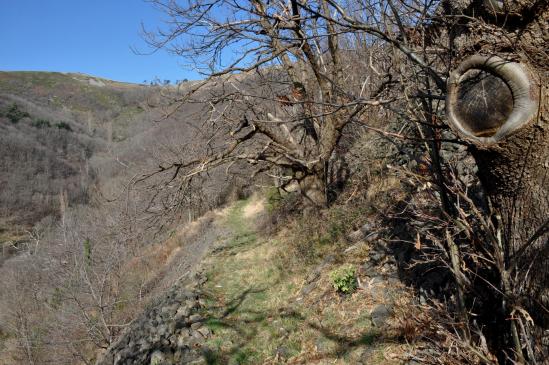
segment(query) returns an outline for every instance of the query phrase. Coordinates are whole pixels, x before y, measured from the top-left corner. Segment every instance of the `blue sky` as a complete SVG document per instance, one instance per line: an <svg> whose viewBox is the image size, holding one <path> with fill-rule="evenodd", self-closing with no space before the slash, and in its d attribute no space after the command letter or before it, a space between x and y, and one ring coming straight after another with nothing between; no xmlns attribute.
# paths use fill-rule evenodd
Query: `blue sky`
<svg viewBox="0 0 549 365"><path fill-rule="evenodd" d="M162 25L162 14L150 4L142 0L0 0L0 71L19 70L72 72L79 72L115 80L138 83L156 78L164 80L196 79L200 76L186 68L182 60L162 50L150 55L137 55L132 52L131 46L143 51L148 51L146 43L140 38L141 22L150 30Z"/></svg>

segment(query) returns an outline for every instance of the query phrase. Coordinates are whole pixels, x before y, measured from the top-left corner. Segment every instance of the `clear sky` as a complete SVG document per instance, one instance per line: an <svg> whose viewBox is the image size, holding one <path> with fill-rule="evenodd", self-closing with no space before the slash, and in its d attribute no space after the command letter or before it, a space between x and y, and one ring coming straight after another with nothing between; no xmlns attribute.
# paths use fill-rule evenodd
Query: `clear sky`
<svg viewBox="0 0 549 365"><path fill-rule="evenodd" d="M137 55L132 52L130 46L145 52L149 50L140 35L142 21L149 30L162 25L163 15L150 4L142 0L0 0L0 71L23 70L42 71L79 72L114 80L139 83L156 78L164 80L196 79L200 76L184 67L183 61L163 50L150 55Z"/></svg>

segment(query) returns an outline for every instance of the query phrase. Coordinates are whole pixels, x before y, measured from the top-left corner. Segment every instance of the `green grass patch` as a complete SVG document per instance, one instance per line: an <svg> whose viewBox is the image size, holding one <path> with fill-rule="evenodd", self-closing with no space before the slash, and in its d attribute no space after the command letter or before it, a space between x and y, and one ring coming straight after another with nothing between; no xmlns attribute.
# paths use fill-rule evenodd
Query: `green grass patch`
<svg viewBox="0 0 549 365"><path fill-rule="evenodd" d="M226 249L218 250L205 261L208 280L204 286L205 306L202 313L206 318L205 324L212 332L212 337L207 340L204 358L207 364L259 364L276 358L280 360L306 358L312 351L332 364L355 363L358 353L366 349L374 353L377 348L383 349L383 343L377 331L373 329L367 311L358 310L359 306L364 305L362 297L347 296L343 299L330 288L330 281L326 282L324 293L332 293L330 298L321 293L314 303L299 303L295 301L307 274L313 268L305 262L299 269L288 263L287 247L276 239L263 237L255 231L254 223L244 216L249 200L242 200L233 205L225 219L225 223L234 233L226 243Z"/></svg>
<svg viewBox="0 0 549 365"><path fill-rule="evenodd" d="M282 318L280 312L293 294L294 286L287 283L287 273L277 255L278 246L276 241L260 239L255 231L253 223L244 217L244 210L250 200L243 200L236 203L230 210L226 218L226 224L233 231L233 235L226 244L226 248L211 258L210 269L207 274L209 279L206 285L206 290L208 294L206 314L207 318L206 325L214 334L208 343L208 363L239 364L253 364L260 363L274 354L279 346L287 346L288 354L296 355L300 350L298 338L287 338L296 335L297 321L292 318Z"/></svg>

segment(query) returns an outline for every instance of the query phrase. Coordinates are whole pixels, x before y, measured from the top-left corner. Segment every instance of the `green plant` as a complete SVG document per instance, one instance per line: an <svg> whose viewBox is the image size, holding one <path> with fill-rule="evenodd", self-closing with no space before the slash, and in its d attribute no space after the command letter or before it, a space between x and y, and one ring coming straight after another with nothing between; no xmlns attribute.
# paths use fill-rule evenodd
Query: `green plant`
<svg viewBox="0 0 549 365"><path fill-rule="evenodd" d="M8 109L6 113L6 117L14 124L18 122L22 119L30 116L27 112L20 110L17 104L13 103Z"/></svg>
<svg viewBox="0 0 549 365"><path fill-rule="evenodd" d="M68 131L72 131L72 130L71 126L67 123L62 121L59 122L54 125L59 129L64 129Z"/></svg>
<svg viewBox="0 0 549 365"><path fill-rule="evenodd" d="M49 121L44 119L38 119L33 122L32 125L33 126L37 128L47 128L51 127L51 125Z"/></svg>
<svg viewBox="0 0 549 365"><path fill-rule="evenodd" d="M85 261L88 266L91 265L92 259L92 245L90 240L89 238L85 240L83 244L84 257Z"/></svg>
<svg viewBox="0 0 549 365"><path fill-rule="evenodd" d="M334 270L330 274L330 279L334 288L339 292L346 294L353 293L357 288L357 281L356 270L353 265L346 265Z"/></svg>
<svg viewBox="0 0 549 365"><path fill-rule="evenodd" d="M281 194L279 189L276 187L270 187L266 189L265 194L267 204L266 204L268 212L271 213L275 211L280 205L283 198Z"/></svg>

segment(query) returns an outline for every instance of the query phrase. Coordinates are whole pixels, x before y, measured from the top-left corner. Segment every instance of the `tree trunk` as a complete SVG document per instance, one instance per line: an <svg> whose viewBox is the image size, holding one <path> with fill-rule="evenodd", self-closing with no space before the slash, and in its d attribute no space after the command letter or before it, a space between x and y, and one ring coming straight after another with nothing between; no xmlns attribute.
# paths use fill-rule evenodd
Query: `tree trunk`
<svg viewBox="0 0 549 365"><path fill-rule="evenodd" d="M522 303L536 320L537 324L548 328L549 288L549 166L549 134L547 118L544 119L544 127L532 126L511 137L499 146L492 148L476 148L473 153L479 168L479 176L496 215L498 227L501 231L506 266L517 285L512 291L519 298L524 298L527 303Z"/></svg>
<svg viewBox="0 0 549 365"><path fill-rule="evenodd" d="M493 56L489 57L473 56L462 63L451 75L448 82L447 109L449 125L465 140L470 142L472 152L479 169L478 173L493 212L492 219L498 231L502 246L505 269L513 279L511 291L516 298L508 298L512 304L526 308L538 326L547 327L549 302L549 135L548 89L546 77L543 72L537 72L529 67Z"/></svg>
<svg viewBox="0 0 549 365"><path fill-rule="evenodd" d="M315 207L326 207L328 204L326 190L326 185L324 175L321 171L320 173L308 175L299 180L299 185L300 191L304 198L305 204Z"/></svg>

